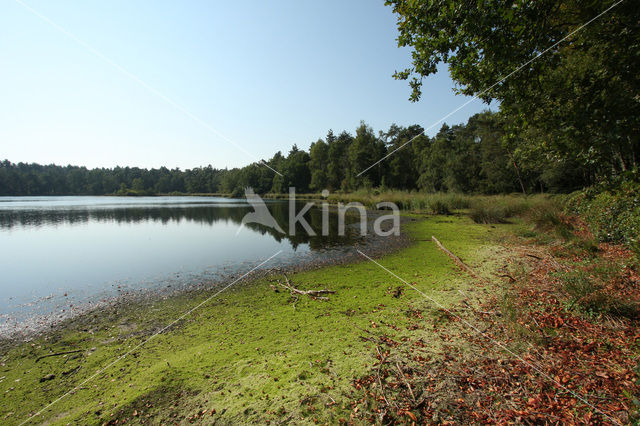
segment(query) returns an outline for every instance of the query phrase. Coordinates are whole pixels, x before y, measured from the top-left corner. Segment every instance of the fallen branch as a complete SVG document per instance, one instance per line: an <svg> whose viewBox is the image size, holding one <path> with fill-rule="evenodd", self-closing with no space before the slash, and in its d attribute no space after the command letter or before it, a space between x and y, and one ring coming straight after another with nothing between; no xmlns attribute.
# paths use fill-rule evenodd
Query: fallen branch
<svg viewBox="0 0 640 426"><path fill-rule="evenodd" d="M319 290L301 290L293 286L285 273L284 275L283 273L286 283L283 283L279 280L277 281L279 285L289 290L292 295L296 294L309 296L315 299L328 300L328 298L319 295L326 294L334 294L337 292L335 291L325 289Z"/></svg>
<svg viewBox="0 0 640 426"><path fill-rule="evenodd" d="M440 249L452 259L459 266L473 277L477 279L481 280L483 279L479 276L467 265L457 256L449 250L434 236L432 236L432 239Z"/></svg>
<svg viewBox="0 0 640 426"><path fill-rule="evenodd" d="M66 351L49 354L44 355L39 357L35 360L36 363L40 360L44 358L50 357L63 355L75 353L82 352L85 350L83 349L78 349L80 350Z"/></svg>

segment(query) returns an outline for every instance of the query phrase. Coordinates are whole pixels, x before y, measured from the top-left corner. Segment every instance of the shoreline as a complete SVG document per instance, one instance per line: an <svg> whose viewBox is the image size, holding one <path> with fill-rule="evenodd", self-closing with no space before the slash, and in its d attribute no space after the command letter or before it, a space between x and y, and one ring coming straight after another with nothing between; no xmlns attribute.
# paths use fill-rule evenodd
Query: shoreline
<svg viewBox="0 0 640 426"><path fill-rule="evenodd" d="M125 303L115 308L97 311L34 338L30 342L3 347L0 366L0 393L6 400L0 415L9 424L18 424L70 390L75 390L67 397L32 420L39 422L105 423L117 419L129 422L144 413L141 422L185 423L197 413L207 412L207 418L225 423L263 423L293 416L296 423L308 423L315 417L330 423L349 416L355 378L364 376L376 362L375 339L402 330L423 335L426 343L416 348L421 355L429 358L444 347L421 322L439 318L439 309L417 292L402 288L402 282L367 260L312 268L288 275L294 285L302 290L327 288L335 292L325 301L303 296L296 298L272 283L282 275L253 277L208 301L206 291L197 291L140 305ZM482 274L488 274L506 253L497 246L494 238L512 227L504 224L498 229L473 223L468 217L425 215L424 219L405 222L402 229L411 243L394 252L365 252L447 306L455 305L462 298L457 289L479 299L486 297L486 289L476 286L430 239L435 234L444 244ZM40 356L79 350L76 354L49 357L38 363ZM184 313L197 306L197 310L183 318ZM181 322L166 329L178 317ZM83 384L93 376L95 383ZM116 361L119 365L104 371Z"/></svg>
<svg viewBox="0 0 640 426"><path fill-rule="evenodd" d="M60 312L56 310L47 314L31 317L29 321L15 322L0 328L0 349L3 350L51 333L58 333L69 327L76 327L86 321L88 317L138 306L144 309L160 300L169 300L173 298L196 298L200 295L216 290L250 270L250 266L237 266L232 272L221 274L218 279L210 280L191 279L178 285L161 285L127 291L122 294L99 298L100 300L71 305L72 310L67 311L63 317L59 316ZM367 234L362 239L362 243L357 242L352 246L330 247L313 252L306 253L301 261L295 264L290 261L282 265L257 269L237 283L237 286L246 285L277 272L297 273L337 265L345 265L361 261L362 257L353 249L358 247L372 253L374 257L394 253L412 244L411 236L405 230L405 224L416 219L405 214L400 214L401 231L399 236L381 237L372 232L372 224L376 217L385 213L382 211L367 210ZM256 264L265 259L256 259ZM356 227L357 223L346 225ZM8 323L10 317L5 315Z"/></svg>

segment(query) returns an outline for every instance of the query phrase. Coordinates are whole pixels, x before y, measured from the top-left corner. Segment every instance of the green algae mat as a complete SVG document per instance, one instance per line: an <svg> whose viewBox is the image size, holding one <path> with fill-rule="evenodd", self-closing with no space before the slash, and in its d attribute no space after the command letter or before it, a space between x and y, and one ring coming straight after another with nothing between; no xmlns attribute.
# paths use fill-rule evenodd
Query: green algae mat
<svg viewBox="0 0 640 426"><path fill-rule="evenodd" d="M239 283L198 307L173 326L158 334L163 328L212 296L204 292L91 312L61 328L22 344L6 345L0 357L0 421L4 424L46 424L161 423L336 422L349 419L357 393L353 380L369 371L376 361L374 339L393 331L395 340L418 335L423 343L422 352L436 354L439 344L424 324L439 312L436 305L379 266L363 258L362 262L326 267L288 275L298 289L329 289L336 292L323 301L302 295L294 298L275 282L282 274ZM465 295L481 299L488 290L473 282L430 240L433 235L482 275L488 276L504 253L497 241L508 225L497 227L473 224L469 218L452 216L429 216L409 222L405 227L414 242L408 247L375 260L444 306L449 306Z"/></svg>

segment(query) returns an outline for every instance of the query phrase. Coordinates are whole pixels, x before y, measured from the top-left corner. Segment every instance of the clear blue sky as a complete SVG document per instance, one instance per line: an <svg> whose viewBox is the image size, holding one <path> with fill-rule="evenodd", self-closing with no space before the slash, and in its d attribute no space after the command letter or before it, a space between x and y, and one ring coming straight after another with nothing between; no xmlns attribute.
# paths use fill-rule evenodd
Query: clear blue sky
<svg viewBox="0 0 640 426"><path fill-rule="evenodd" d="M425 82L422 101L410 103L408 83L392 79L392 73L410 63L410 51L396 47L395 17L382 0L264 1L167 1L95 0L85 1L21 0L111 61L107 61L13 0L2 0L0 6L0 157L13 161L84 165L90 167L134 166L188 168L210 164L216 167L244 166L258 158L270 158L278 149L286 153L294 143L305 149L329 130L353 132L361 119L377 130L387 129L391 123L429 125L469 99L455 94L446 69ZM459 124L487 106L476 100L446 121ZM192 114L185 113L117 68L114 62ZM253 155L248 155L208 129L202 121ZM439 125L427 133L437 132Z"/></svg>

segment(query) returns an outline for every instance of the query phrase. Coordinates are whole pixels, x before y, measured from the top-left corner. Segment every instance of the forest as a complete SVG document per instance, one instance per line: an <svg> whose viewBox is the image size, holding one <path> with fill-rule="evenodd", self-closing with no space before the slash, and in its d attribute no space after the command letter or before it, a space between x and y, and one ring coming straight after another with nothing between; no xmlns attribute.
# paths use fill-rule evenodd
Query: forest
<svg viewBox="0 0 640 426"><path fill-rule="evenodd" d="M336 135L330 129L325 138L311 144L309 151L299 149L294 145L286 155L279 152L263 163L254 163L242 168L218 169L208 166L184 170L167 168L149 169L126 167L88 169L84 167L15 163L5 160L0 163L0 195L144 195L182 193L216 193L240 196L248 186L258 193L286 193L291 185L298 193L317 192L326 189L345 192L374 187L431 192L452 192L489 194L519 192L568 192L592 184L597 177L593 170L569 158L560 158L550 154L533 157L520 148L511 148L504 143L505 135L504 119L498 112L485 111L470 118L466 124L449 126L445 124L434 137L427 137L419 125L403 127L392 124L388 130L376 132L362 121L354 134L344 131ZM383 161L360 176L361 172L391 152L388 161ZM279 171L282 176L273 172L270 168Z"/></svg>

